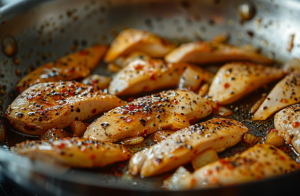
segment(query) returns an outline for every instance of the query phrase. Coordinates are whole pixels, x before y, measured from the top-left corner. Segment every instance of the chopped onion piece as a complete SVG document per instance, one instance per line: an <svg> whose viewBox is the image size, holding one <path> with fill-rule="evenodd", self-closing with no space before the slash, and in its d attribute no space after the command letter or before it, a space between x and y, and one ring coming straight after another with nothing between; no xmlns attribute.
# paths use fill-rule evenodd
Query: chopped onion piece
<svg viewBox="0 0 300 196"><path fill-rule="evenodd" d="M198 94L201 96L205 96L207 93L209 89L209 85L210 84L206 83L201 86Z"/></svg>
<svg viewBox="0 0 300 196"><path fill-rule="evenodd" d="M166 188L170 190L175 190L178 188L176 188L178 184L178 182L186 177L190 176L192 174L189 171L182 166L180 166L175 172L174 174L169 177L165 180L164 179L163 186Z"/></svg>
<svg viewBox="0 0 300 196"><path fill-rule="evenodd" d="M133 145L138 144L144 141L144 137L139 136L135 136L135 137L126 138L122 140L121 139L121 144L128 145Z"/></svg>
<svg viewBox="0 0 300 196"><path fill-rule="evenodd" d="M83 122L79 121L73 121L71 125L71 127L73 134L79 137L81 137L84 133L85 132L87 127Z"/></svg>
<svg viewBox="0 0 300 196"><path fill-rule="evenodd" d="M217 106L215 109L213 106L213 113L216 115L223 117L227 117L232 115L233 113L234 112L229 109L223 106Z"/></svg>
<svg viewBox="0 0 300 196"><path fill-rule="evenodd" d="M180 79L179 85L179 89L183 89L186 88L192 91L194 91L198 90L199 86L200 86L201 82L203 79L203 70L200 68L192 66L188 66L184 72L183 73L181 78Z"/></svg>
<svg viewBox="0 0 300 196"><path fill-rule="evenodd" d="M267 144L273 145L277 147L284 145L285 141L284 142L284 138L283 138L278 135L278 131L273 129L273 130L270 131L266 137L265 142Z"/></svg>
<svg viewBox="0 0 300 196"><path fill-rule="evenodd" d="M53 139L51 140L56 140L68 137L70 137L73 135L70 133L65 131L65 130L57 128L51 128L53 129L48 129L46 132L39 136L39 139L42 140L48 140Z"/></svg>
<svg viewBox="0 0 300 196"><path fill-rule="evenodd" d="M254 135L249 133L245 133L243 137L243 142L247 144L252 146L259 142L260 139L262 139L262 137L258 137Z"/></svg>
<svg viewBox="0 0 300 196"><path fill-rule="evenodd" d="M207 164L218 160L219 158L217 153L216 150L212 149L207 149L209 150L205 150L205 151L198 154L191 160L192 165L195 170L201 167L202 167Z"/></svg>

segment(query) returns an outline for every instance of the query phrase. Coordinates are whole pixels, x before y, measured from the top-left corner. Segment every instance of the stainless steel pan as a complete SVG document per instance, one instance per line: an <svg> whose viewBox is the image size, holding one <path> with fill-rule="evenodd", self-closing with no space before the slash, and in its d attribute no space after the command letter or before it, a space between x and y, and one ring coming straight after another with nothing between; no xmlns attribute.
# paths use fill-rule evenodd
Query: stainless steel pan
<svg viewBox="0 0 300 196"><path fill-rule="evenodd" d="M79 0L29 0L0 8L0 39L1 43L0 56L0 114L4 112L8 105L15 97L14 87L19 79L31 69L58 58L75 49L80 49L95 43L110 43L118 32L127 27L142 29L151 31L178 43L200 40L209 40L218 35L226 33L230 35L229 43L241 46L248 43L260 48L262 53L280 62L284 62L293 57L300 57L300 1L292 0L253 0L248 2L240 0L142 0L91 0L87 1ZM50 167L44 163L34 162L22 157L11 155L1 148L0 153L1 171L13 182L23 187L45 195L50 194L61 195L128 194L135 195L139 194L178 195L183 194L200 195L238 195L242 193L246 195L274 195L283 193L288 195L296 191L300 180L300 172L294 173L256 182L229 187L179 192L164 191L160 186L162 182L156 178L144 179L113 176L104 172L106 168L92 171L80 170L74 170L66 171L62 168ZM108 75L105 64L100 64L95 72ZM239 13L239 8L245 13L250 10L250 17L243 19ZM14 50L5 54L4 48L8 44L12 45ZM286 50L292 46L291 51ZM293 41L291 46L291 37Z"/></svg>

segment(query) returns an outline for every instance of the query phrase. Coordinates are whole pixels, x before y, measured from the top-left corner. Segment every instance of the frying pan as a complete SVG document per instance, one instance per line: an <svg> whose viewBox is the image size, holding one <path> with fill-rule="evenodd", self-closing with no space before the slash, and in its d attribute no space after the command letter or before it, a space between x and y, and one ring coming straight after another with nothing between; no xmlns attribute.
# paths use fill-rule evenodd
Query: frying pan
<svg viewBox="0 0 300 196"><path fill-rule="evenodd" d="M0 40L2 46L0 50L0 114L4 112L16 95L14 88L20 78L33 68L54 60L75 50L82 49L95 43L104 43L109 44L120 31L127 27L147 30L158 34L172 41L176 44L199 40L210 40L220 34L229 34L229 44L241 46L248 43L260 49L262 53L278 62L284 62L292 58L300 56L300 1L292 0L254 0L250 1L236 0L124 0L28 0L0 8ZM90 171L84 170L67 170L63 168L50 165L11 154L4 147L0 151L0 170L10 181L27 190L44 195L109 195L113 194L144 195L154 194L159 195L285 195L299 194L298 187L300 180L300 172L297 172L255 182L225 187L183 191L166 191L161 188L161 182L154 178L143 179L126 176L119 177L104 173L105 168ZM103 62L94 72L104 75L111 75ZM12 44L14 49L10 54L5 54L3 48L4 44ZM248 18L242 18L237 8L250 13ZM26 136L18 135L23 140ZM286 49L292 46L291 51Z"/></svg>

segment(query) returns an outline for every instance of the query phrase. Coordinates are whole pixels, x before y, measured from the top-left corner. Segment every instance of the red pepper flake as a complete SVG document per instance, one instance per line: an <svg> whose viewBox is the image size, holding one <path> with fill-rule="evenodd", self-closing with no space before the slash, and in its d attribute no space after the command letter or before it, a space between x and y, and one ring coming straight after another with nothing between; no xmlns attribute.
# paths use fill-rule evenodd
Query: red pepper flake
<svg viewBox="0 0 300 196"><path fill-rule="evenodd" d="M131 98L128 98L129 103L130 102L134 100L134 97L129 97Z"/></svg>
<svg viewBox="0 0 300 196"><path fill-rule="evenodd" d="M92 154L88 157L93 160L97 158L96 157L95 154Z"/></svg>
<svg viewBox="0 0 300 196"><path fill-rule="evenodd" d="M65 146L65 144L63 143L61 143L58 145L56 146L60 149L63 149Z"/></svg>
<svg viewBox="0 0 300 196"><path fill-rule="evenodd" d="M128 118L127 117L126 122L129 123L134 120L130 118Z"/></svg>
<svg viewBox="0 0 300 196"><path fill-rule="evenodd" d="M280 102L283 103L287 103L288 102L287 99L281 99Z"/></svg>
<svg viewBox="0 0 300 196"><path fill-rule="evenodd" d="M122 131L122 129L118 129L118 131Z"/></svg>
<svg viewBox="0 0 300 196"><path fill-rule="evenodd" d="M140 64L138 64L135 66L135 70L139 70L143 68L144 66Z"/></svg>
<svg viewBox="0 0 300 196"><path fill-rule="evenodd" d="M277 132L278 132L278 130L270 128L270 129L267 130L268 133L272 131Z"/></svg>
<svg viewBox="0 0 300 196"><path fill-rule="evenodd" d="M192 187L196 184L196 180L193 178L191 181L191 187Z"/></svg>
<svg viewBox="0 0 300 196"><path fill-rule="evenodd" d="M299 122L294 122L293 124L292 122L292 127L295 128L297 128L300 124Z"/></svg>
<svg viewBox="0 0 300 196"><path fill-rule="evenodd" d="M134 104L129 104L128 106L128 110L132 111L132 110L136 109L135 108Z"/></svg>
<svg viewBox="0 0 300 196"><path fill-rule="evenodd" d="M156 80L155 73L152 73L150 77L151 80Z"/></svg>
<svg viewBox="0 0 300 196"><path fill-rule="evenodd" d="M16 87L16 91L18 92L19 95L22 91L22 87ZM27 99L29 100L28 97Z"/></svg>
<svg viewBox="0 0 300 196"><path fill-rule="evenodd" d="M212 171L208 169L209 170L205 170L203 174L205 176L211 175L212 173Z"/></svg>
<svg viewBox="0 0 300 196"><path fill-rule="evenodd" d="M87 50L83 50L79 52L79 54L84 56L88 55L89 52Z"/></svg>
<svg viewBox="0 0 300 196"><path fill-rule="evenodd" d="M284 156L279 156L280 159L284 161L286 160Z"/></svg>
<svg viewBox="0 0 300 196"><path fill-rule="evenodd" d="M92 111L93 114L95 114L97 110L96 109L95 107Z"/></svg>
<svg viewBox="0 0 300 196"><path fill-rule="evenodd" d="M223 139L223 136L221 136L220 139Z"/></svg>
<svg viewBox="0 0 300 196"><path fill-rule="evenodd" d="M28 125L26 125L25 124L24 129L28 130L32 130L34 128ZM11 124L12 124L12 123L11 122Z"/></svg>
<svg viewBox="0 0 300 196"><path fill-rule="evenodd" d="M121 165L120 163L118 167L123 168L124 166L125 165L121 163Z"/></svg>
<svg viewBox="0 0 300 196"><path fill-rule="evenodd" d="M178 101L176 100L172 101L176 104L178 104Z"/></svg>
<svg viewBox="0 0 300 196"><path fill-rule="evenodd" d="M224 86L225 90L226 89L230 86L228 83L225 83Z"/></svg>
<svg viewBox="0 0 300 196"><path fill-rule="evenodd" d="M88 123L84 123L87 128L90 124Z"/></svg>

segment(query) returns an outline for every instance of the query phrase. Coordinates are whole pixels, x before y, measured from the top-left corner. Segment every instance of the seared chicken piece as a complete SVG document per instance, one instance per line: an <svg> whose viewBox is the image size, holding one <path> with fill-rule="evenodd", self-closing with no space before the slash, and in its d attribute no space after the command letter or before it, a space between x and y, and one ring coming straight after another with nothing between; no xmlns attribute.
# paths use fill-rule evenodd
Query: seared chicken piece
<svg viewBox="0 0 300 196"><path fill-rule="evenodd" d="M94 86L96 88L100 90L102 90L106 88L108 88L109 85L111 80L112 80L111 77L96 75L97 74L89 76L83 80L82 81L83 84Z"/></svg>
<svg viewBox="0 0 300 196"><path fill-rule="evenodd" d="M178 91L166 91L149 96L142 97L135 100L124 106L118 107L106 113L91 124L87 129L84 135L85 138L90 138L94 140L116 142L125 138L137 136L146 136L158 130L165 129L178 129L189 126L190 124L211 114L212 110L211 104L204 98L192 92Z"/></svg>
<svg viewBox="0 0 300 196"><path fill-rule="evenodd" d="M231 61L251 61L264 64L270 64L274 61L262 55L257 53L252 50L248 50L244 48L240 48L232 46L217 42L202 42L198 42L183 44L179 47L175 49L165 56L165 61L171 63L180 62L184 62L200 64L213 63Z"/></svg>
<svg viewBox="0 0 300 196"><path fill-rule="evenodd" d="M58 140L52 141L54 140L30 141L22 142L11 148L11 151L18 154L29 157L31 159L43 161L51 164L55 164L67 166L72 167L84 167L88 168L95 167L100 167L108 165L117 162L126 160L130 158L130 152L125 148L121 145L102 142L85 139L76 138L76 137L74 138L65 138Z"/></svg>
<svg viewBox="0 0 300 196"><path fill-rule="evenodd" d="M141 176L147 177L157 175L170 170L174 169L191 161L192 158L199 153L209 148L214 149L219 152L236 144L241 141L242 135L248 131L248 128L242 124L234 120L218 118L215 118L208 121L197 124L180 130L172 134L164 140L143 151L136 153L131 159L129 164L130 170L132 174L137 174L140 172Z"/></svg>
<svg viewBox="0 0 300 196"><path fill-rule="evenodd" d="M102 93L101 91L97 91L91 86L90 86L75 82L50 82L48 83L42 83L32 86L20 94L11 104L8 108L5 114L8 119L15 128L21 132L32 135L39 135L51 128L64 128L70 125L75 120L85 120L121 105L126 104L121 100L114 96Z"/></svg>
<svg viewBox="0 0 300 196"><path fill-rule="evenodd" d="M299 169L299 165L295 161L282 151L275 147L271 145L264 144L260 144L255 146L240 154L227 158L221 159L215 162L209 164L197 170L192 174L185 177L177 182L177 186L167 187L165 188L171 188L176 190L197 188L212 187L218 187L223 186L243 183L252 181L259 180L282 174L289 173L295 170Z"/></svg>
<svg viewBox="0 0 300 196"><path fill-rule="evenodd" d="M292 73L284 78L278 83L276 85L272 90L256 112L255 112L253 116L253 120L264 120L266 119L274 113L280 110L281 109L293 104L298 103L300 102L300 72L298 71Z"/></svg>
<svg viewBox="0 0 300 196"><path fill-rule="evenodd" d="M184 63L165 63L161 60L156 60L152 59L147 61L141 60L136 60L132 62L116 74L111 83L109 87L109 93L116 95L133 95L145 92L150 92L156 90L170 88L177 86L184 71L189 67L197 69L200 74L193 76L199 81L208 81L212 78L212 74L198 67Z"/></svg>
<svg viewBox="0 0 300 196"><path fill-rule="evenodd" d="M20 93L24 91L24 90L33 85L38 83L49 82L69 81L72 80L87 77L90 73L97 65L103 56L107 48L107 45L97 45L78 52L73 53L67 56L63 57L52 63L48 63L42 66L37 68L24 77L17 85L16 90Z"/></svg>
<svg viewBox="0 0 300 196"><path fill-rule="evenodd" d="M282 110L275 115L274 122L275 127L278 131L278 135L284 138L285 138L286 143L291 144L299 154L300 152L300 107L299 103L294 105L290 106Z"/></svg>
<svg viewBox="0 0 300 196"><path fill-rule="evenodd" d="M136 51L145 53L152 57L163 57L173 49L176 47L173 44L166 40L152 33L146 31L134 29L126 29L121 32L115 39L112 43L104 58L106 62L111 62L122 56L124 56Z"/></svg>
<svg viewBox="0 0 300 196"><path fill-rule="evenodd" d="M235 101L257 89L265 84L272 82L281 78L285 75L282 70L277 68L271 67L267 67L259 65L254 63L242 62L233 62L225 65L220 68L214 78L209 91L208 95L213 97L211 98L219 103L219 104L224 105L232 103Z"/></svg>

